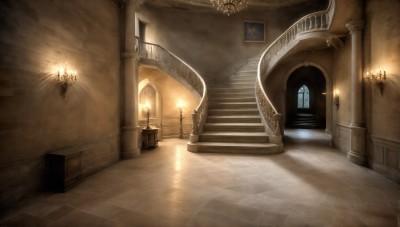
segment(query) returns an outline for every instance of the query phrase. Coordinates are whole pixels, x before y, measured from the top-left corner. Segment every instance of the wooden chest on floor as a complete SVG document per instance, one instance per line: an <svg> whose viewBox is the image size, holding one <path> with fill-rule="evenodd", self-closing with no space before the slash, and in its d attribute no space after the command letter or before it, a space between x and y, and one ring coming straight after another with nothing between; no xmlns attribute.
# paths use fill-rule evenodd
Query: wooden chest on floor
<svg viewBox="0 0 400 227"><path fill-rule="evenodd" d="M54 152L48 153L46 157L46 184L50 190L54 190L60 192L64 192L68 190L82 181L82 173L81 162L82 150L60 150Z"/></svg>

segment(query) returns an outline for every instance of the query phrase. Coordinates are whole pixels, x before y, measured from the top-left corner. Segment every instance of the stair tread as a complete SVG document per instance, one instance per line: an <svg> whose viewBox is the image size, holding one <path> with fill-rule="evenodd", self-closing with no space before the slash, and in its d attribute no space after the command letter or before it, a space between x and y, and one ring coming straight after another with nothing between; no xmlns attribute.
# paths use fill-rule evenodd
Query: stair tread
<svg viewBox="0 0 400 227"><path fill-rule="evenodd" d="M265 126L261 123L207 123L204 125L211 126Z"/></svg>
<svg viewBox="0 0 400 227"><path fill-rule="evenodd" d="M259 115L215 115L211 116L208 117L210 118L218 119L231 118L261 118L261 116Z"/></svg>
<svg viewBox="0 0 400 227"><path fill-rule="evenodd" d="M249 136L253 137L260 136L267 137L268 135L264 132L233 132L219 131L216 131L212 132L205 132L201 133L202 137L203 135L206 136Z"/></svg>
<svg viewBox="0 0 400 227"><path fill-rule="evenodd" d="M198 146L218 146L241 147L277 147L278 145L270 143L242 143L224 142L198 142L194 144Z"/></svg>
<svg viewBox="0 0 400 227"><path fill-rule="evenodd" d="M255 102L215 102L211 104L216 105L216 104L221 105L219 104L229 105L227 104L233 105L240 104L238 105L247 104L258 104Z"/></svg>
<svg viewBox="0 0 400 227"><path fill-rule="evenodd" d="M258 109L256 108L248 108L234 109L230 109L210 108L210 110L219 111L231 111L235 112L244 111L258 111Z"/></svg>

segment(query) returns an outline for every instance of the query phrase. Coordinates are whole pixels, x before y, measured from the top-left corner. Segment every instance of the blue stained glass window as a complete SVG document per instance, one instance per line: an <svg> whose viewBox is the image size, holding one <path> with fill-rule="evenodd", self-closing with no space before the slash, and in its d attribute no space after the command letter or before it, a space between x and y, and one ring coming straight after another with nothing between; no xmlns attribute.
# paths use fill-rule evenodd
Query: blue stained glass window
<svg viewBox="0 0 400 227"><path fill-rule="evenodd" d="M310 97L309 88L305 85L303 85L299 88L298 93L298 105L297 103L298 108L305 109L309 109L310 107Z"/></svg>

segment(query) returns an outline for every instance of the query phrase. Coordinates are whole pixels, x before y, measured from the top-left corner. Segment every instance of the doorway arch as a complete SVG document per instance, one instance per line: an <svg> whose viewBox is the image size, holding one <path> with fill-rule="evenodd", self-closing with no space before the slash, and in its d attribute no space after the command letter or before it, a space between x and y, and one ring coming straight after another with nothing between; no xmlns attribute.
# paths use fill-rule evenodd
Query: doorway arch
<svg viewBox="0 0 400 227"><path fill-rule="evenodd" d="M328 83L325 74L318 68L311 65L300 65L291 71L286 80L285 109L285 127L294 128L324 128L328 131L330 131L330 123L328 128L328 122L330 122L330 115L327 106L329 106L329 99L327 96L327 87Z"/></svg>

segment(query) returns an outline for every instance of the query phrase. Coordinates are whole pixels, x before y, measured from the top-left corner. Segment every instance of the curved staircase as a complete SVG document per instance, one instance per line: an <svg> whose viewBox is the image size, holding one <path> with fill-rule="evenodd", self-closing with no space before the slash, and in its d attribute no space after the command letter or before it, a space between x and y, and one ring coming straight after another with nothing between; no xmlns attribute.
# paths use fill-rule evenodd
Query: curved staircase
<svg viewBox="0 0 400 227"><path fill-rule="evenodd" d="M265 127L263 123L257 106L254 88L257 73L257 69L259 58L253 58L248 60L247 64L242 67L234 74L222 82L209 86L208 111L208 115L198 142L188 144L188 150L194 152L242 153L263 154L281 153L280 145L269 143L269 137L265 131Z"/></svg>

